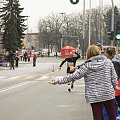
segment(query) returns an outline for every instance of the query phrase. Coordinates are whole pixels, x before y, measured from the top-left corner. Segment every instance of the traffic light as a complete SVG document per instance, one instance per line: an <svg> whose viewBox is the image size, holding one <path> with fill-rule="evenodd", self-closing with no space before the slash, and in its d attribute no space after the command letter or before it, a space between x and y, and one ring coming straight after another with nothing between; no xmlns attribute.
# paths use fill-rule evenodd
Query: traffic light
<svg viewBox="0 0 120 120"><path fill-rule="evenodd" d="M112 30L111 32L107 32L107 36L109 40L113 40L114 36L114 32Z"/></svg>
<svg viewBox="0 0 120 120"><path fill-rule="evenodd" d="M78 0L71 0L69 1L73 4L76 4L80 1Z"/></svg>
<svg viewBox="0 0 120 120"><path fill-rule="evenodd" d="M116 34L120 34L120 22L117 22L116 27Z"/></svg>
<svg viewBox="0 0 120 120"><path fill-rule="evenodd" d="M116 39L119 40L120 40L120 22L117 22L116 27Z"/></svg>

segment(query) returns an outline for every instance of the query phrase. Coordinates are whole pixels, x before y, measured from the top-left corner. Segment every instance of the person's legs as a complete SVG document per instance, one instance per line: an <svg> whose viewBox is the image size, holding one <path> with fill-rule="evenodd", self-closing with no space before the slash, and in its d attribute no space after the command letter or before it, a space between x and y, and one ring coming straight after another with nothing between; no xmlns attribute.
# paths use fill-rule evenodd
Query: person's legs
<svg viewBox="0 0 120 120"><path fill-rule="evenodd" d="M103 120L103 115L102 106L103 106L102 102L98 102L96 103L92 103L90 104L92 108L93 118L93 120Z"/></svg>
<svg viewBox="0 0 120 120"><path fill-rule="evenodd" d="M33 59L33 67L35 67L35 61Z"/></svg>
<svg viewBox="0 0 120 120"><path fill-rule="evenodd" d="M68 86L68 91L71 92L71 83L69 81ZM67 70L67 75L69 75L70 74Z"/></svg>
<svg viewBox="0 0 120 120"><path fill-rule="evenodd" d="M73 89L74 85L74 81L72 81L71 84L71 89Z"/></svg>
<svg viewBox="0 0 120 120"><path fill-rule="evenodd" d="M117 102L118 108L118 113L120 116L120 96L117 96L115 97Z"/></svg>
<svg viewBox="0 0 120 120"><path fill-rule="evenodd" d="M74 81L71 81L70 88L71 89L73 89L74 85ZM68 74L73 74L75 72L71 72Z"/></svg>
<svg viewBox="0 0 120 120"><path fill-rule="evenodd" d="M68 91L71 92L71 85L72 84L68 83Z"/></svg>
<svg viewBox="0 0 120 120"><path fill-rule="evenodd" d="M116 120L116 116L115 103L114 99L110 100L103 102L108 115L109 119L110 120Z"/></svg>

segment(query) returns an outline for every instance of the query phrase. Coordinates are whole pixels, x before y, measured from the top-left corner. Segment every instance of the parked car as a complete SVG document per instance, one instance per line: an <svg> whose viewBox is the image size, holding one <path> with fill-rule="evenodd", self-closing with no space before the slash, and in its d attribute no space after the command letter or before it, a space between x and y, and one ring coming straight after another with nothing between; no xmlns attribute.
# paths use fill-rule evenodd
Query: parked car
<svg viewBox="0 0 120 120"><path fill-rule="evenodd" d="M9 67L10 65L10 63L6 61L0 60L0 66L3 67Z"/></svg>

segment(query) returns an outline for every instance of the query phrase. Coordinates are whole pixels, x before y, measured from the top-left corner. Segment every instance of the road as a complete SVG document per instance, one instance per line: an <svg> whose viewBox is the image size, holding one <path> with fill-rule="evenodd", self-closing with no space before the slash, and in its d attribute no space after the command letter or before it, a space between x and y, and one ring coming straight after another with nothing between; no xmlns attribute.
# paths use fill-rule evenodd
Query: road
<svg viewBox="0 0 120 120"><path fill-rule="evenodd" d="M85 101L84 94L84 80L82 79L75 82L74 90L70 94L67 90L68 85L67 84L61 85L52 85L48 82L54 78L63 76L65 73L66 65L64 65L62 70L60 71L59 72L58 67L61 61L61 59L49 58L45 58L41 59L41 58L37 61L37 65L36 67L32 67L32 62L27 64L21 63L17 69L13 70L8 70L0 71L0 120L92 120L92 115L90 105ZM78 64L82 64L80 63L84 61L79 61Z"/></svg>

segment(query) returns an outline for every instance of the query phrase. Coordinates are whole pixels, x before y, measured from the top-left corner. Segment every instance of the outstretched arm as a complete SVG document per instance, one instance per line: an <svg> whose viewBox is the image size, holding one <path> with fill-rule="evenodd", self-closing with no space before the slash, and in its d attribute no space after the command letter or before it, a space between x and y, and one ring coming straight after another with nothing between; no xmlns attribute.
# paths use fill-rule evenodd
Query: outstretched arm
<svg viewBox="0 0 120 120"><path fill-rule="evenodd" d="M80 54L79 54L76 52L75 51L76 56L77 54L76 59L79 59L80 58Z"/></svg>
<svg viewBox="0 0 120 120"><path fill-rule="evenodd" d="M67 57L66 59L62 61L59 67L60 70L62 66L67 60Z"/></svg>
<svg viewBox="0 0 120 120"><path fill-rule="evenodd" d="M74 72L74 73L67 76L63 76L65 77L59 79L53 80L50 82L49 83L54 85L59 84L65 84L70 82L71 81L77 80L83 77L87 74L88 69L83 65L84 66L80 66L82 67Z"/></svg>

